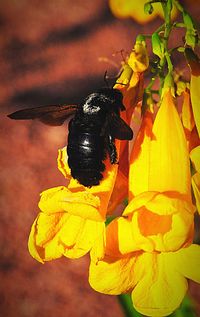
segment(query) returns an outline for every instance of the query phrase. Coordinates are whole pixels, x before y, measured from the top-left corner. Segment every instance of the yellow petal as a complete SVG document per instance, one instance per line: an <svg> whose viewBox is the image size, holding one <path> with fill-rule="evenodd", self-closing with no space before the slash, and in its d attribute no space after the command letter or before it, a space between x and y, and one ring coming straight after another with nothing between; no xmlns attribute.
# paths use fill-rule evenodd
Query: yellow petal
<svg viewBox="0 0 200 317"><path fill-rule="evenodd" d="M153 132L154 138L151 143L151 148L149 166L149 190L164 191L177 191L181 193L190 195L190 173L189 158L186 140L184 132L179 115L175 107L170 90L164 94L162 102L153 126Z"/></svg>
<svg viewBox="0 0 200 317"><path fill-rule="evenodd" d="M128 64L134 72L139 72L139 73L143 72L147 69L149 65L149 60L146 45L145 41L138 40L134 46L134 47L130 55L127 64L128 62Z"/></svg>
<svg viewBox="0 0 200 317"><path fill-rule="evenodd" d="M182 114L182 118L183 126L185 127L186 131L191 132L194 127L194 117L193 117L191 101L190 97L190 93L188 89L186 89L183 93L183 98Z"/></svg>
<svg viewBox="0 0 200 317"><path fill-rule="evenodd" d="M84 255L89 252L93 245L96 239L103 237L104 235L105 226L103 222L98 222L84 219L80 217L74 216L64 213L59 213L48 215L40 212L32 227L28 243L29 249L30 254L37 260L43 263L50 260L58 258L64 255L65 256L71 258L78 258Z"/></svg>
<svg viewBox="0 0 200 317"><path fill-rule="evenodd" d="M129 199L145 191L149 191L149 180L150 158L150 145L153 138L152 128L153 120L152 115L148 110L144 117L139 131L132 150L130 159L129 182Z"/></svg>
<svg viewBox="0 0 200 317"><path fill-rule="evenodd" d="M174 264L175 265L175 269L179 272L185 277L194 281L198 283L200 283L200 246L198 245L193 244L186 248L182 248L176 252L170 254L171 258L171 260Z"/></svg>
<svg viewBox="0 0 200 317"><path fill-rule="evenodd" d="M29 252L33 258L34 258L38 261L42 263L44 263L43 257L43 249L37 246L35 240L35 238L37 230L37 222L39 215L38 216L35 220L31 228L31 229L28 241L28 246ZM59 258L59 255L58 256Z"/></svg>
<svg viewBox="0 0 200 317"><path fill-rule="evenodd" d="M127 197L128 193L128 180L123 173L119 170L118 171L117 176L114 188L109 202L108 210L108 214L111 214L122 201Z"/></svg>
<svg viewBox="0 0 200 317"><path fill-rule="evenodd" d="M70 216L70 219L68 220L67 227L65 230L65 234L63 234L61 238L61 242L64 246L64 256L68 257L69 258L78 258L84 255L88 252L90 251L97 239L98 239L102 240L104 236L105 226L104 222L100 222L89 220L85 220L79 217L74 216ZM76 227L73 225L74 221L76 226L77 219L75 218L79 218L83 221L80 227ZM74 241L70 243L70 232L72 237L74 237ZM73 226L70 225L72 224ZM75 234L76 231L76 236Z"/></svg>
<svg viewBox="0 0 200 317"><path fill-rule="evenodd" d="M191 48L186 48L185 51L185 56L190 67L191 71L190 91L191 96L191 100L194 118L198 133L198 134L200 138L200 109L199 105L200 93L199 89L200 83L200 60L199 58L194 52Z"/></svg>
<svg viewBox="0 0 200 317"><path fill-rule="evenodd" d="M192 242L193 236L193 216L187 212L183 211L176 213L172 216L168 215L160 216L149 211L141 208L140 212L134 212L132 220L132 226L133 238L138 249L140 248L145 251L153 251L153 250L165 252L174 251L187 244Z"/></svg>
<svg viewBox="0 0 200 317"><path fill-rule="evenodd" d="M61 257L63 252L63 247L59 243L59 233L63 226L63 225L67 220L69 216L65 213L64 215L59 213L54 215L47 215L43 213L39 213L38 217L37 217L32 226L29 238L28 245L29 251L32 256L37 260L42 263L45 261L47 261Z"/></svg>
<svg viewBox="0 0 200 317"><path fill-rule="evenodd" d="M123 89L125 85L129 84L131 78L133 74L133 71L131 67L126 63L125 63L122 68L122 71L120 75L117 79L116 83L113 88L115 89L119 89L119 90Z"/></svg>
<svg viewBox="0 0 200 317"><path fill-rule="evenodd" d="M199 174L200 172L200 146L198 146L194 148L190 153L190 157L195 169Z"/></svg>
<svg viewBox="0 0 200 317"><path fill-rule="evenodd" d="M122 216L126 216L133 213L135 211L145 206L146 209L158 214L159 215L170 215L179 212L181 212L181 210L184 210L192 214L194 213L195 209L190 200L187 199L187 195L183 195L177 192L170 191L161 193L159 192L151 191L147 191L149 192L144 192L132 199L128 205L125 209Z"/></svg>
<svg viewBox="0 0 200 317"><path fill-rule="evenodd" d="M192 74L191 75L191 80L190 84L191 98L192 106L194 117L195 122L197 129L199 137L200 137L200 109L199 105L200 95L200 88L199 90L200 84L200 76L196 76Z"/></svg>
<svg viewBox="0 0 200 317"><path fill-rule="evenodd" d="M132 245L132 251L140 249L150 252L154 250L161 251L173 251L191 242L193 238L193 225L195 208L189 200L185 200L185 196L175 192L158 193L154 192L145 192L132 199L124 211L123 215L132 215L132 238L134 242Z"/></svg>
<svg viewBox="0 0 200 317"><path fill-rule="evenodd" d="M129 83L123 90L121 90L123 94L123 104L125 105L127 113L127 117L130 118L132 113L138 102L142 100L142 96L144 89L143 87L144 83L143 74L137 73L133 73L133 74Z"/></svg>
<svg viewBox="0 0 200 317"><path fill-rule="evenodd" d="M174 269L174 264L170 257L168 253L145 253L140 256L135 264L134 273L137 278L138 282L132 293L133 306L135 306L136 310L145 315L154 317L159 316L166 316L173 312L174 310L178 308L182 301L187 289L187 281L178 271Z"/></svg>
<svg viewBox="0 0 200 317"><path fill-rule="evenodd" d="M106 246L105 253L111 256L118 256L125 255L125 254L133 252L133 251L141 249L141 248L136 245L137 241L134 238L134 234L131 220L127 219L123 217L119 217L111 222L107 227L106 230Z"/></svg>
<svg viewBox="0 0 200 317"><path fill-rule="evenodd" d="M94 263L92 260L90 264L89 275L89 282L91 287L97 291L102 293L115 295L127 292L133 288L135 283L133 276L134 274L134 269L135 257L129 257L125 257L117 259L118 258L105 257L104 260Z"/></svg>
<svg viewBox="0 0 200 317"><path fill-rule="evenodd" d="M195 173L192 177L192 184L193 192L195 197L197 210L199 213L200 215L200 175L199 173Z"/></svg>
<svg viewBox="0 0 200 317"><path fill-rule="evenodd" d="M105 215L100 213L100 198L94 195L89 191L72 192L63 186L58 186L60 187L53 188L45 191L41 194L41 198L39 203L39 207L44 213L51 214L57 212L62 212L64 211L70 214L84 218L99 221L104 221Z"/></svg>
<svg viewBox="0 0 200 317"><path fill-rule="evenodd" d="M179 117L172 100L171 94L168 92L164 94L162 103L153 126L153 132L151 129L151 118L148 113L148 118L145 117L139 133L134 146L131 158L130 177L130 188L132 195L130 198L143 192L155 190L155 186L158 191L169 191L173 190L183 192L183 194L183 199L190 201L190 183L189 162L186 142L182 126ZM154 212L160 212L162 215L166 208L161 207L154 199L155 204L153 208L159 207ZM133 206L129 205L128 208L130 213ZM177 155L177 148L180 148L179 155ZM145 206L153 211L150 206ZM138 201L143 198L140 195ZM171 208L167 207L168 213ZM124 215L126 215L128 210L125 211ZM184 196L185 194L188 198Z"/></svg>
<svg viewBox="0 0 200 317"><path fill-rule="evenodd" d="M70 178L71 176L71 171L68 165L67 146L63 148L58 150L58 156L57 160L58 168L65 177L66 178Z"/></svg>

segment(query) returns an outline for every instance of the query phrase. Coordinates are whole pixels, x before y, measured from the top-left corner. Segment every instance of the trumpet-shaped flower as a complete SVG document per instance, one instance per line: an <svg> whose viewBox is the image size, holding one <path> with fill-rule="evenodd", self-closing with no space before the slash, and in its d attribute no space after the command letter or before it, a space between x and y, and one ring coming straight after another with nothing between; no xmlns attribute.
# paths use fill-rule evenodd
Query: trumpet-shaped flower
<svg viewBox="0 0 200 317"><path fill-rule="evenodd" d="M97 238L100 237L103 246L104 236L105 222L108 205L114 186L118 168L117 164L113 165L107 160L103 179L99 185L90 188L86 188L71 177L68 187L62 186L52 188L42 192L39 207L41 211L37 217L32 227L28 244L31 255L40 262L51 260L63 256L74 258L79 257L87 253L91 248ZM70 170L67 163L67 159L66 148L59 151L58 162L58 168L63 173L66 178L70 178ZM120 142L116 142L118 150Z"/></svg>
<svg viewBox="0 0 200 317"><path fill-rule="evenodd" d="M180 304L187 290L187 279L191 279L200 284L200 275L199 271L200 259L200 246L196 245L191 245L174 252L135 252L120 256L113 250L113 254L106 249L106 256L100 261L96 262L91 262L89 280L92 287L97 291L107 294L117 295L124 293L131 292L133 304L137 311L147 316L166 316L173 312ZM128 233L127 242L129 237Z"/></svg>
<svg viewBox="0 0 200 317"><path fill-rule="evenodd" d="M193 237L193 214L195 209L191 202L189 158L186 139L182 125L172 97L170 89L165 89L162 101L154 122L151 113L147 111L134 145L130 161L129 188L129 196L130 202L124 211L123 216L112 221L107 227L104 254L103 258L94 247L91 252L91 260L89 280L92 287L97 291L109 294L118 294L131 292L134 306L141 313L148 316L166 316L176 309L180 304L187 290L187 277L200 282L199 266L200 262L200 247L196 245L191 245Z"/></svg>

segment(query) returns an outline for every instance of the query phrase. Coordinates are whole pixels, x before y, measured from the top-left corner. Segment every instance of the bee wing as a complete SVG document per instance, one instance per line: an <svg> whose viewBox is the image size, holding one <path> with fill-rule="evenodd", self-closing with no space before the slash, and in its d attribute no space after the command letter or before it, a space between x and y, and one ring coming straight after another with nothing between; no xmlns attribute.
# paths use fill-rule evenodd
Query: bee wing
<svg viewBox="0 0 200 317"><path fill-rule="evenodd" d="M109 118L109 121L110 133L112 137L121 140L131 140L133 137L133 132L132 130L126 122L119 116L115 113L112 113Z"/></svg>
<svg viewBox="0 0 200 317"><path fill-rule="evenodd" d="M31 108L23 109L15 112L8 115L9 118L17 120L22 120L37 119L45 124L53 126L57 126L62 125L67 118L75 113L78 107L77 105L67 105L63 104L65 105L49 105Z"/></svg>

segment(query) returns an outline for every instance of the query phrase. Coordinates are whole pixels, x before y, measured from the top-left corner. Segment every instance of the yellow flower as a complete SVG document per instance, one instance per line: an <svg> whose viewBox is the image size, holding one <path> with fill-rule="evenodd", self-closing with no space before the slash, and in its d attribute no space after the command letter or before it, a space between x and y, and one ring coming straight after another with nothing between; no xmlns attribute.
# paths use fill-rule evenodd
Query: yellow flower
<svg viewBox="0 0 200 317"><path fill-rule="evenodd" d="M74 258L79 257L87 253L91 248L98 236L101 240L103 245L104 238L105 222L108 205L114 186L118 168L117 164L112 164L107 160L103 179L98 186L94 186L90 188L86 188L71 177L68 187L62 186L52 188L42 192L39 207L41 211L33 224L30 235L28 245L30 253L34 258L41 262L50 260L63 256ZM67 163L67 159L66 148L59 151L58 162L58 167L66 178L70 178L70 170ZM118 140L116 144L118 151L120 143Z"/></svg>
<svg viewBox="0 0 200 317"><path fill-rule="evenodd" d="M118 294L131 292L134 306L141 313L148 316L166 316L175 310L180 304L187 290L187 277L200 283L200 274L199 270L200 260L200 246L191 245L193 238L193 216L195 209L191 202L189 157L186 139L179 115L175 107L170 88L164 90L162 101L154 122L152 113L147 111L134 145L130 161L129 190L129 196L130 202L124 211L123 216L112 221L107 228L104 252L100 254L93 246L91 253L91 260L89 281L92 287L97 291L108 294Z"/></svg>
<svg viewBox="0 0 200 317"><path fill-rule="evenodd" d="M124 293L131 292L133 304L137 311L147 316L166 316L173 312L180 304L187 290L187 280L188 278L200 283L200 273L199 269L200 263L200 246L196 245L192 245L174 252L136 252L121 256L107 252L107 247L105 258L97 263L91 261L89 276L90 285L97 291L107 294L117 295ZM128 233L127 242L129 237Z"/></svg>
<svg viewBox="0 0 200 317"><path fill-rule="evenodd" d="M129 194L130 202L123 214L125 216L130 215L132 219L133 232L135 245L135 250L140 249L147 251L173 251L178 249L182 246L191 242L193 235L193 219L194 207L191 202L190 185L191 187L190 175L189 157L186 140L179 116L174 104L170 90L164 93L162 102L153 125L152 124L152 115L147 112L134 146L131 158L130 166L129 189Z"/></svg>
<svg viewBox="0 0 200 317"><path fill-rule="evenodd" d="M148 0L133 1L135 0L109 0L110 9L115 16L119 18L126 18L130 17L137 21L139 23L144 24L152 20L158 16L159 16L163 18L163 12L162 7L160 3L154 3L153 5L154 11L150 14L146 14L144 11L144 6L147 1ZM173 7L172 14L172 18L174 19L177 14L177 10Z"/></svg>
<svg viewBox="0 0 200 317"><path fill-rule="evenodd" d="M144 80L143 75L144 71L148 68L149 64L149 60L145 41L139 37L136 42L132 51L127 59L126 63L124 63L120 77L118 78L114 87L122 92L123 96L123 103L126 108L126 113L121 114L126 116L128 122L129 124L134 111L134 109L142 100L143 93L144 89ZM141 103L139 106L141 107Z"/></svg>
<svg viewBox="0 0 200 317"><path fill-rule="evenodd" d="M197 210L200 214L200 145L199 145L190 152L190 156L193 166L195 170L196 171L192 177L192 184L193 192L195 197Z"/></svg>
<svg viewBox="0 0 200 317"><path fill-rule="evenodd" d="M200 109L199 105L200 91L199 89L200 85L200 75L196 76L195 75L191 75L191 80L190 85L191 85L190 89L191 93L191 98L193 111L195 122L197 129L199 137L200 137Z"/></svg>
<svg viewBox="0 0 200 317"><path fill-rule="evenodd" d="M189 48L186 48L185 51L186 57L191 70L190 90L191 96L191 100L194 117L195 122L197 129L199 137L200 137L200 109L199 105L200 95L200 88L199 90L200 84L200 60L196 54Z"/></svg>
<svg viewBox="0 0 200 317"><path fill-rule="evenodd" d="M200 119L199 102L200 94L199 96L200 74L200 61L198 57L194 53L191 49L187 48L186 51L186 57L190 67L191 71L191 75L190 92L187 88L183 93L183 95L182 120L185 131L186 137L188 142L188 146L190 154L190 158L192 162L195 172L192 176L192 187L194 195L196 202L196 207L198 212L200 213L200 136L199 138L200 132Z"/></svg>
<svg viewBox="0 0 200 317"><path fill-rule="evenodd" d="M186 195L188 200L190 199L190 171L188 150L183 128L177 111L175 107L171 92L168 88L165 93L162 100L160 108L157 114L152 128L152 116L147 112L144 122L144 126L142 126L137 139L135 143L131 158L130 167L130 172L129 185L131 194L131 198L145 191L156 191L160 192L171 191L178 192Z"/></svg>
<svg viewBox="0 0 200 317"><path fill-rule="evenodd" d="M189 89L185 88L186 89L182 91L183 101L181 116L183 125L185 132L186 138L188 142L188 147L190 152L190 150L191 146L193 142L192 132L195 127L195 124L193 115L191 102L190 93Z"/></svg>
<svg viewBox="0 0 200 317"><path fill-rule="evenodd" d="M194 119L191 102L190 96L190 92L187 88L183 93L183 97L184 97L183 101L182 114L182 120L185 131L186 136L188 143L188 147L190 154L190 158L192 162L195 172L192 176L192 187L194 195L196 202L196 207L198 212L200 213L200 141ZM195 68L193 64L193 67L194 71L198 71L198 68ZM194 103L193 103L193 105L198 105ZM197 115L197 110L196 113Z"/></svg>

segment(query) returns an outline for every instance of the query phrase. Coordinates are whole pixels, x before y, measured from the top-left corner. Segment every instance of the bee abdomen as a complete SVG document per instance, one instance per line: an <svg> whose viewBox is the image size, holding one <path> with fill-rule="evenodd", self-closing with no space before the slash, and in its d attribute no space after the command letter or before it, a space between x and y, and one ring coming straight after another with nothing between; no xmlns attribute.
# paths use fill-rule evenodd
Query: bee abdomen
<svg viewBox="0 0 200 317"><path fill-rule="evenodd" d="M103 178L102 173L105 169L105 166L103 162L105 158L104 143L103 137L94 133L90 134L89 132L81 133L73 133L73 130L72 133L69 133L68 140L68 145L67 149L68 155L68 164L71 170L72 177L76 179L85 186L89 186L98 185L100 180Z"/></svg>

